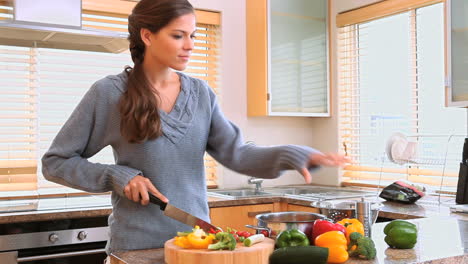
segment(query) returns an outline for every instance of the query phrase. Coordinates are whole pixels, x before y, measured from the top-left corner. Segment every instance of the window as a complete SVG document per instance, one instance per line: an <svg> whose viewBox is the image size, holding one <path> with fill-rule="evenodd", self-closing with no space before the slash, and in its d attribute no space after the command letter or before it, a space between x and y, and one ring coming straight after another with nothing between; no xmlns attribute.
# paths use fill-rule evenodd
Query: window
<svg viewBox="0 0 468 264"><path fill-rule="evenodd" d="M58 192L75 192L47 181L41 176L40 159L61 127L84 94L94 82L107 75L120 73L126 65L133 65L128 51L118 54L28 47L0 46L0 76L1 80L0 97L0 196L4 197L53 193L59 188ZM219 13L198 11L197 37L191 61L185 73L207 81L212 88L219 94L218 79L218 45L220 33L219 19L212 20ZM125 16L115 14L83 11L83 26L109 30L126 31L127 26ZM216 162L206 154L205 161L207 183L208 187L216 186ZM114 162L112 151L109 146L89 160L108 164ZM209 14L209 21L219 21L205 23L200 14Z"/></svg>
<svg viewBox="0 0 468 264"><path fill-rule="evenodd" d="M364 10L356 10L338 15L339 27L338 43L339 49L339 127L342 146L354 162L344 169L343 181L345 185L376 185L385 186L398 179L405 179L423 185L430 191L455 191L463 143L467 128L467 118L466 109L444 107L444 3L421 6L411 6L414 1L408 1L394 8L378 8L390 0L367 7L379 11L372 20L365 18ZM361 20L342 22L351 17L350 12L354 12L354 18L362 11Z"/></svg>

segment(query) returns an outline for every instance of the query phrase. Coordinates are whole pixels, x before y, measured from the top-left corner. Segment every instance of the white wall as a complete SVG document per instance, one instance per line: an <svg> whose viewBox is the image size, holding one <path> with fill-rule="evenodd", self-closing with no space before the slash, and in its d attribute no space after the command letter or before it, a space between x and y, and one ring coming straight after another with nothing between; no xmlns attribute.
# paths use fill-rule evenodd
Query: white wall
<svg viewBox="0 0 468 264"><path fill-rule="evenodd" d="M333 118L276 117L247 117L246 82L246 23L245 0L190 0L196 8L221 11L222 15L222 26L221 75L220 84L222 88L221 101L222 108L227 118L239 126L243 132L245 141L253 141L260 145L297 144L311 146L325 152L335 152L339 149L338 142L336 112L336 98L332 100ZM248 177L240 175L227 169L222 169L219 185L224 188L246 187ZM313 174L313 183L328 185L339 185L339 170L325 168ZM337 12L368 4L377 0L332 0L333 19ZM277 179L264 181L264 186L305 183L299 173L292 171ZM336 96L336 81L332 80L332 94ZM334 44L336 30L332 30L331 35ZM336 76L336 66L332 71L332 76ZM330 51L333 57L335 52L334 48Z"/></svg>

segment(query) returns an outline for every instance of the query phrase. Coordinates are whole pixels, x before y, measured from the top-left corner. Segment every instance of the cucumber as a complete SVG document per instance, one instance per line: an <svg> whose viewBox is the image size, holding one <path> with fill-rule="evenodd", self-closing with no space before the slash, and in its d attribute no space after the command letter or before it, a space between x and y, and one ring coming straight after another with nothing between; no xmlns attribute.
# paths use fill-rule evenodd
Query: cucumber
<svg viewBox="0 0 468 264"><path fill-rule="evenodd" d="M326 264L328 258L329 252L328 248L313 246L297 246L295 247L290 247L280 248L276 250L270 255L269 260L269 264L305 264L303 263L312 264Z"/></svg>

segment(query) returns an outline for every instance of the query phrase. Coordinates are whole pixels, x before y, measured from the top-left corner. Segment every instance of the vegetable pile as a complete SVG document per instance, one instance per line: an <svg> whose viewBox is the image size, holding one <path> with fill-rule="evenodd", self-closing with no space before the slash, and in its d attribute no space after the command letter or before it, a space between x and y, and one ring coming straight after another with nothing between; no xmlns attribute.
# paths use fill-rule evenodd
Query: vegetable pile
<svg viewBox="0 0 468 264"><path fill-rule="evenodd" d="M371 238L365 237L363 224L358 219L344 219L336 223L333 223L327 220L315 220L313 226L310 236L310 240L301 230L293 229L282 231L276 238L276 249L270 256L270 264L298 264L309 263L314 264L337 263L344 263L351 257L366 259L370 260L376 258L376 250L375 245Z"/></svg>
<svg viewBox="0 0 468 264"><path fill-rule="evenodd" d="M178 232L176 237L173 239L175 239L174 244L183 248L190 249L207 249L210 244L213 243L214 238L216 237L212 234L206 234L203 230L198 227L200 226L196 226L192 231L193 232Z"/></svg>
<svg viewBox="0 0 468 264"><path fill-rule="evenodd" d="M234 250L239 242L248 247L261 242L266 238L263 234L254 235L246 231L237 231L228 227L226 233L220 229L212 229L207 233L197 226L189 232L178 232L176 237L174 237L174 244L186 249L198 249L221 250Z"/></svg>

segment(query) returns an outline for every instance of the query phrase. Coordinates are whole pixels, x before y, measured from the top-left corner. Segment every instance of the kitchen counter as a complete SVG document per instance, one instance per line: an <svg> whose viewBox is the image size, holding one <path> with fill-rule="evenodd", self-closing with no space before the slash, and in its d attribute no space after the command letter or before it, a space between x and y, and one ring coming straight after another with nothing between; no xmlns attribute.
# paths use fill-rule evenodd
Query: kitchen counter
<svg viewBox="0 0 468 264"><path fill-rule="evenodd" d="M57 198L46 198L23 200L8 200L0 201L0 224L13 223L19 223L68 219L79 218L102 217L109 216L112 212L110 195L88 195L86 196L65 197Z"/></svg>
<svg viewBox="0 0 468 264"><path fill-rule="evenodd" d="M375 260L362 260L354 258L349 259L345 264L356 264L379 263L392 264L415 263L437 263L452 264L468 263L468 221L460 220L450 217L433 217L408 220L418 225L418 241L413 249L392 249L385 243L383 229L387 223L377 223L372 228L372 237L376 245L377 251L377 256ZM164 249L151 249L149 250L140 250L114 253L111 257L111 264L125 264L129 263L136 264L164 264Z"/></svg>
<svg viewBox="0 0 468 264"><path fill-rule="evenodd" d="M38 199L26 207L23 204L18 212L15 206L11 206L10 211L6 210L0 213L0 224L4 223L41 221L77 218L108 216L112 211L110 199L110 195L94 195L85 197L76 197L45 199ZM451 216L455 218L468 221L468 214L450 212L449 204L454 204L453 198L446 198L439 203L437 198L424 197L415 204L408 205L383 201L383 205L378 216L393 219L409 219L438 216ZM256 197L231 200L209 196L208 201L210 208L232 206L263 204L281 202L298 205L306 206L310 206L312 201L307 199L295 198L280 196ZM80 200L83 205L79 206Z"/></svg>

